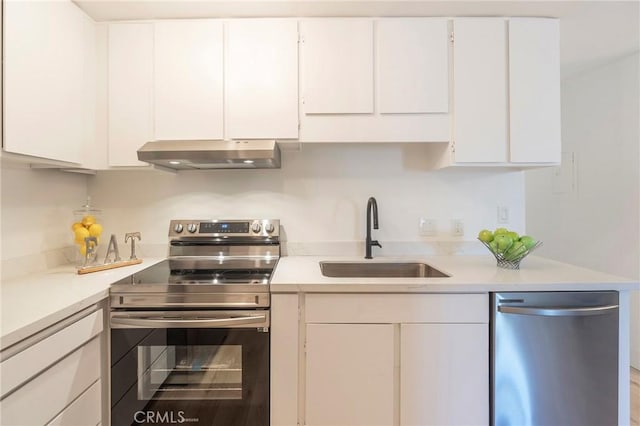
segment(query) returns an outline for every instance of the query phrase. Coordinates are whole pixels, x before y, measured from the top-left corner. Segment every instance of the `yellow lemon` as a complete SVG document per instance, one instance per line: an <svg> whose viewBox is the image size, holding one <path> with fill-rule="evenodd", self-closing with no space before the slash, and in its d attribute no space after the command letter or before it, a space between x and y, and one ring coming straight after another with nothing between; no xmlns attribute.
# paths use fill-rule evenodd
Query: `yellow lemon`
<svg viewBox="0 0 640 426"><path fill-rule="evenodd" d="M84 226L80 223L78 222L74 222L76 223L73 223L71 229L72 227L72 231L74 231L74 233L77 228L83 227Z"/></svg>
<svg viewBox="0 0 640 426"><path fill-rule="evenodd" d="M86 227L89 227L97 222L95 218L93 215L85 215L82 219L81 223Z"/></svg>
<svg viewBox="0 0 640 426"><path fill-rule="evenodd" d="M86 257L86 245L84 242L78 246L80 254L84 257L85 255ZM89 244L92 249L95 245L95 244L92 240Z"/></svg>
<svg viewBox="0 0 640 426"><path fill-rule="evenodd" d="M84 244L85 240L85 238L90 237L90 235L89 230L83 227L79 227L74 231L75 237L75 241L80 244Z"/></svg>
<svg viewBox="0 0 640 426"><path fill-rule="evenodd" d="M90 236L97 237L98 237L101 235L103 228L102 230L102 225L98 224L99 223L95 223L91 225L88 228Z"/></svg>

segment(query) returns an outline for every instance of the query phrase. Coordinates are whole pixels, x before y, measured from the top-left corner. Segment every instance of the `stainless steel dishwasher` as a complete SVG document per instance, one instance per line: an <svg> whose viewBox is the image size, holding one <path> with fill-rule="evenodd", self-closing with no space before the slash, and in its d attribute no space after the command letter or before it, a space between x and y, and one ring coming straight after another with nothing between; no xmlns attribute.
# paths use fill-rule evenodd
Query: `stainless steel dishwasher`
<svg viewBox="0 0 640 426"><path fill-rule="evenodd" d="M492 294L491 363L491 423L495 426L588 426L618 425L618 292L510 292Z"/></svg>

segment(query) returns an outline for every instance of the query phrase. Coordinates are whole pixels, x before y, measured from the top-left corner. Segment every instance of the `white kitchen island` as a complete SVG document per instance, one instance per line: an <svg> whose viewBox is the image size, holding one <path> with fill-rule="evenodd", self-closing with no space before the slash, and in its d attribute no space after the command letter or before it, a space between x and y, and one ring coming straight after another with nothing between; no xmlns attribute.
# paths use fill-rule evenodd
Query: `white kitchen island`
<svg viewBox="0 0 640 426"><path fill-rule="evenodd" d="M390 258L380 257L366 262L424 262L449 275L445 278L331 278L323 276L319 265L320 261L363 262L362 258L299 256L281 257L272 280L271 425L344 425L369 424L409 425L482 425L490 423L489 352L490 314L489 293L501 291L586 291L613 290L619 292L619 424L629 424L629 291L640 289L637 282L537 257L529 257L522 262L521 270L498 269L492 256L437 256Z"/></svg>

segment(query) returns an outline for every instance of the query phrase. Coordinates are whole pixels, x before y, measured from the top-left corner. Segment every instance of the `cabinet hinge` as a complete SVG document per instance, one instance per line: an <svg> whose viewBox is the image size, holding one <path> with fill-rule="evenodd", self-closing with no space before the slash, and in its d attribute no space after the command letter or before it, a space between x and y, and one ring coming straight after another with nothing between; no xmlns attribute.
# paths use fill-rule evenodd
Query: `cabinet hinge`
<svg viewBox="0 0 640 426"><path fill-rule="evenodd" d="M450 35L450 42L453 43L454 41L454 32L451 32Z"/></svg>
<svg viewBox="0 0 640 426"><path fill-rule="evenodd" d="M451 152L454 153L455 153L455 143L454 141L451 145Z"/></svg>

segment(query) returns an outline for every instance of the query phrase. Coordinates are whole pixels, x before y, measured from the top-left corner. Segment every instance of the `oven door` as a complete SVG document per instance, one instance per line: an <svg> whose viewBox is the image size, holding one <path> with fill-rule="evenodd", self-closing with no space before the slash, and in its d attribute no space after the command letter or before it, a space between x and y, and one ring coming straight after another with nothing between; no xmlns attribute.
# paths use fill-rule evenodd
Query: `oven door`
<svg viewBox="0 0 640 426"><path fill-rule="evenodd" d="M111 412L113 425L162 425L181 424L188 425L254 426L269 425L269 310L248 311L127 311L111 313Z"/></svg>

